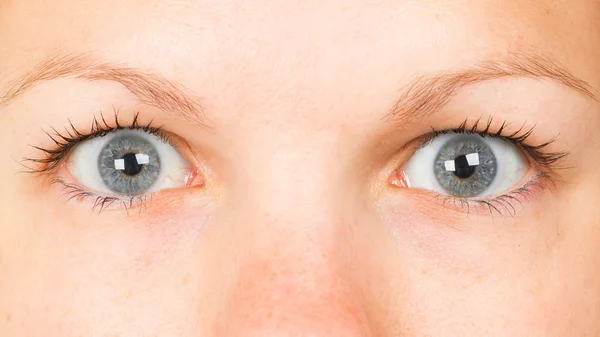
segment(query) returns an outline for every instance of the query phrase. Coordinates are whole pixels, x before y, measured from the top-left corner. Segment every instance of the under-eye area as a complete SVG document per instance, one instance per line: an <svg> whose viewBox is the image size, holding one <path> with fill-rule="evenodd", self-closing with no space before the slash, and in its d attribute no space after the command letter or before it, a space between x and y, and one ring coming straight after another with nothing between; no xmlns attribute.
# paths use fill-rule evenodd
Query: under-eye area
<svg viewBox="0 0 600 337"><path fill-rule="evenodd" d="M468 119L456 128L447 130L436 130L416 140L416 150L407 162L394 172L389 182L393 187L418 189L431 192L436 202L464 212L491 215L496 214L514 216L518 210L523 208L525 203L532 200L549 187L555 184L557 171L563 168L562 161L569 153L565 151L557 152L548 151L548 147L556 141L556 137L539 143L532 143L531 139L535 127L526 128L524 124L516 130L508 131L510 123L504 122L493 129L494 122L491 118L485 123L478 119L469 126Z"/></svg>

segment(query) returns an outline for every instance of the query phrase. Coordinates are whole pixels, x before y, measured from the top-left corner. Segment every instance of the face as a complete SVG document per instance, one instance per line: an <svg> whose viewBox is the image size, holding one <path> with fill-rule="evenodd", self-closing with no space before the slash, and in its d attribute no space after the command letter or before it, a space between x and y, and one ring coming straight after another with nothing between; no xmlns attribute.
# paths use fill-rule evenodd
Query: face
<svg viewBox="0 0 600 337"><path fill-rule="evenodd" d="M0 0L0 161L0 336L600 336L600 255L596 254L600 235L600 137L596 134L600 126L600 3L593 0L483 1L289 1L277 3L262 1L18 1Z"/></svg>

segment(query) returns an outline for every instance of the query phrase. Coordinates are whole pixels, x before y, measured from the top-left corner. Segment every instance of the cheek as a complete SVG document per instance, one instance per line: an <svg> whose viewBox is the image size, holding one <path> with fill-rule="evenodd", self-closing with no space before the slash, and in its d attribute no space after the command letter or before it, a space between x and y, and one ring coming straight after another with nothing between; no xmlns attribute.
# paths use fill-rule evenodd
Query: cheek
<svg viewBox="0 0 600 337"><path fill-rule="evenodd" d="M106 210L100 213L91 211L84 205L54 201L21 218L13 252L15 261L21 261L21 267L29 267L22 275L31 276L33 282L36 278L45 280L44 284L68 284L78 282L102 282L117 278L121 275L142 275L162 268L167 263L178 256L184 256L195 247L207 224L212 212L214 202L203 198L185 198L174 192L174 196L164 195L156 198L147 209L142 208L129 210L129 214L119 210Z"/></svg>
<svg viewBox="0 0 600 337"><path fill-rule="evenodd" d="M186 305L189 296L178 296L179 302L164 298L165 293L185 292L186 276L180 265L182 257L189 255L202 234L211 213L211 204L198 198L192 203L182 199L156 200L153 207L126 215L114 212L92 213L78 205L57 202L46 209L40 208L12 221L12 225L19 227L9 245L3 245L0 253L8 263L0 263L0 272L3 276L0 282L0 316L9 308L11 320L26 335L90 335L91 326L98 322L97 330L109 333L111 328L134 326L141 331L159 331L151 322L139 323L148 316L156 315L167 306L171 307L169 315L176 315L178 306Z"/></svg>
<svg viewBox="0 0 600 337"><path fill-rule="evenodd" d="M144 214L142 209L141 217L136 214L132 214L131 220L125 218L121 221L135 233L131 233L137 240L141 250L148 250L165 254L171 251L183 248L187 245L191 245L199 237L206 227L214 208L214 202L205 198L193 198L181 196L167 196L164 201L157 202L148 208L148 213Z"/></svg>
<svg viewBox="0 0 600 337"><path fill-rule="evenodd" d="M493 238L487 236L482 228L488 225L474 220L469 220L466 215L460 219L450 219L448 216L444 217L444 212L435 211L430 207L414 200L400 200L396 198L389 198L380 204L383 223L389 228L399 248L425 268L433 268L446 271L458 272L462 275L470 275L476 278L482 278L494 271L494 263L498 262L493 253Z"/></svg>

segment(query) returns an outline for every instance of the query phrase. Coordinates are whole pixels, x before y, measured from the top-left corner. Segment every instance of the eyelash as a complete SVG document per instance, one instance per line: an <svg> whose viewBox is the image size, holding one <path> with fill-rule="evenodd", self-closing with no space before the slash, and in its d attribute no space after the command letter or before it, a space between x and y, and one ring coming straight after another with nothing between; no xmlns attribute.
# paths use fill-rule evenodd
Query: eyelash
<svg viewBox="0 0 600 337"><path fill-rule="evenodd" d="M555 183L556 179L555 171L560 168L557 164L568 155L568 152L549 152L544 150L556 141L556 136L546 142L536 145L531 145L528 140L532 134L535 126L524 130L525 124L513 132L507 133L508 122L503 122L495 132L490 131L494 120L490 117L481 129L481 117L469 127L467 119L454 129L437 130L433 128L430 133L422 137L418 148L426 146L437 136L449 133L474 134L484 137L496 138L510 142L520 148L540 171L525 185L515 190L491 199L472 199L439 194L434 197L442 200L442 204L452 203L456 206L466 210L468 215L474 207L478 212L485 211L494 214L515 216L517 211L515 206L535 198L536 192L544 190ZM154 135L167 142L171 143L167 134L159 127L152 126L152 120L147 124L139 124L139 113L135 113L131 122L126 125L120 124L118 111L116 110L112 127L103 115L94 118L89 132L83 134L69 120L69 127L62 133L51 127L52 133L44 131L55 145L54 150L30 145L44 154L45 158L25 158L24 161L36 164L38 168L26 167L28 173L47 174L53 172L79 143L114 132L127 129L132 130L140 130ZM63 186L63 191L68 201L95 198L92 211L97 210L102 211L113 204L118 203L128 211L135 205L141 205L140 210L147 207L148 199L151 195L120 197L100 196L86 190L75 184L70 183L59 177L53 177L49 184L59 184Z"/></svg>
<svg viewBox="0 0 600 337"><path fill-rule="evenodd" d="M442 205L452 203L454 207L459 207L469 215L473 207L479 213L486 212L492 215L496 213L501 216L507 215L514 217L517 212L516 206L523 206L523 201L530 201L536 197L537 193L555 185L558 178L555 171L565 168L559 165L562 160L569 155L569 152L557 152L545 151L545 149L556 141L556 136L545 142L535 145L529 144L529 139L533 133L535 126L525 130L525 124L512 133L506 131L510 124L506 121L501 124L496 131L491 131L494 118L489 118L481 130L482 121L480 117L469 127L467 118L459 126L453 129L438 130L434 129L423 138L418 148L426 147L437 136L450 133L477 135L483 137L500 139L512 143L524 152L527 157L540 172L524 185L517 189L490 199L480 199L459 197L442 194L436 194L435 198L441 201Z"/></svg>
<svg viewBox="0 0 600 337"><path fill-rule="evenodd" d="M89 132L82 134L69 119L69 127L62 133L51 127L52 133L44 131L55 145L54 149L43 148L35 145L29 145L43 153L44 158L24 158L24 162L32 163L39 167L35 168L26 166L27 172L41 175L53 172L71 152L76 146L82 142L106 135L121 130L140 130L156 136L163 141L171 143L168 135L159 127L152 126L152 121L146 124L139 124L139 112L134 113L131 123L123 125L119 122L119 113L116 109L113 120L114 126L110 125L103 114L93 119ZM101 196L88 191L76 184L70 183L59 177L52 177L48 183L62 185L63 196L67 198L67 202L73 200L83 200L89 198L95 198L92 210L101 212L117 202L127 211L137 205L141 206L139 210L146 209L151 194L145 195L122 197Z"/></svg>

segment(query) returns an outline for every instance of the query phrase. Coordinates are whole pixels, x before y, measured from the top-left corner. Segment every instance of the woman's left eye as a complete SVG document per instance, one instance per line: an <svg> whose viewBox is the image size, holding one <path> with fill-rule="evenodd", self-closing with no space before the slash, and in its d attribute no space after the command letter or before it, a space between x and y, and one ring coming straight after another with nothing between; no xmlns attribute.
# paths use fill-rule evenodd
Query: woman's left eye
<svg viewBox="0 0 600 337"><path fill-rule="evenodd" d="M114 132L85 141L75 147L68 160L67 167L72 176L83 186L99 193L120 196L135 196L170 188L185 187L192 174L192 167L172 146L154 134L141 130L124 130Z"/></svg>
<svg viewBox="0 0 600 337"><path fill-rule="evenodd" d="M395 185L405 185L406 187L424 189L460 198L486 197L504 193L520 181L528 171L529 165L522 151L514 144L505 140L473 134L450 133L437 136L416 152L409 160L403 168L402 184L395 183Z"/></svg>

